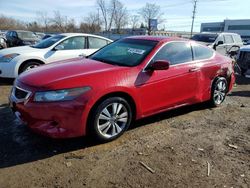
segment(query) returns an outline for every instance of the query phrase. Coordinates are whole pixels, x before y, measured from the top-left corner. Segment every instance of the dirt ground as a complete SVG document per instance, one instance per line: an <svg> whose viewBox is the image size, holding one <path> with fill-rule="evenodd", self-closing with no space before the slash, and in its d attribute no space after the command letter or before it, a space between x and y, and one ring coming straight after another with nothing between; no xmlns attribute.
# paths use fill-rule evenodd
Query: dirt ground
<svg viewBox="0 0 250 188"><path fill-rule="evenodd" d="M121 187L224 187L235 187L250 188L250 79L242 78L237 78L238 85L227 98L223 106L218 108L210 108L204 103L175 110L138 121L120 138L110 143L102 144L95 143L89 138L81 138L65 140L53 140L34 134L25 126L16 121L7 104L7 99L11 86L11 80L0 80L0 188L15 187ZM142 163L149 167L150 169L145 168Z"/></svg>

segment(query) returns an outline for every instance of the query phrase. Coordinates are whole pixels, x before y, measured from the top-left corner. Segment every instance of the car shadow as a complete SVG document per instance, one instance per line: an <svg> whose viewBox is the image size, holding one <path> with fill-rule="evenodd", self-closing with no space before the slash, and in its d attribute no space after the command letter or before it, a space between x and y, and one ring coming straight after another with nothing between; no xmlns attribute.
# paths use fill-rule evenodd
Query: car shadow
<svg viewBox="0 0 250 188"><path fill-rule="evenodd" d="M0 105L0 168L4 168L26 163L34 161L48 158L56 155L73 151L99 145L99 143L89 137L82 137L70 139L52 139L45 137L39 135L34 133L26 126L18 122L10 109L7 105L7 104ZM128 131L142 126L160 121L166 119L185 114L192 111L201 110L207 108L207 104L201 104L185 107L156 115L135 122Z"/></svg>
<svg viewBox="0 0 250 188"><path fill-rule="evenodd" d="M246 97L250 97L250 91L233 91L229 94L227 95L229 96L233 96Z"/></svg>
<svg viewBox="0 0 250 188"><path fill-rule="evenodd" d="M4 86L13 85L14 79L8 78L0 78L0 86Z"/></svg>

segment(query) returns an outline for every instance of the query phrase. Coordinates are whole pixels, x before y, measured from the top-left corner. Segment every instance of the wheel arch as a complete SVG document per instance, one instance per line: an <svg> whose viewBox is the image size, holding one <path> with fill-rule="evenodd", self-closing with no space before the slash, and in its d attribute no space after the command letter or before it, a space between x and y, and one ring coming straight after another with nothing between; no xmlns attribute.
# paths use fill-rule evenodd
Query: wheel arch
<svg viewBox="0 0 250 188"><path fill-rule="evenodd" d="M26 64L30 62L34 62L38 63L42 65L46 63L38 59L29 59L24 61L20 64L20 65L18 69L18 74L20 74L22 69Z"/></svg>
<svg viewBox="0 0 250 188"><path fill-rule="evenodd" d="M132 112L133 118L132 116L132 121L136 119L137 113L137 108L138 108L134 99L131 95L123 91L116 91L118 92L114 92L108 93L99 98L94 104L89 111L87 118L87 123L86 130L84 131L88 132L89 131L89 127L91 118L91 116L93 112L101 102L108 98L115 97L120 97L125 99L131 106Z"/></svg>

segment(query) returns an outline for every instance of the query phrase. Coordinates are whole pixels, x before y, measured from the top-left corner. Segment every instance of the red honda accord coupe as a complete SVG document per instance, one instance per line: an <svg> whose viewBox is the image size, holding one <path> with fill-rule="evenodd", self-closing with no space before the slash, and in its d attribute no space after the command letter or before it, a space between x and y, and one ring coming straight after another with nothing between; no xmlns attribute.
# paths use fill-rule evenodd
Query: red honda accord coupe
<svg viewBox="0 0 250 188"><path fill-rule="evenodd" d="M187 105L208 101L216 107L224 101L227 93L231 90L235 79L231 60L220 55L211 49L192 41L176 38L140 36L141 37L131 37L119 40L106 46L87 58L55 63L39 67L22 74L15 81L10 97L10 104L15 114L35 132L55 138L64 138L81 136L91 134L101 141L110 141L122 135L134 120L142 118L161 112Z"/></svg>

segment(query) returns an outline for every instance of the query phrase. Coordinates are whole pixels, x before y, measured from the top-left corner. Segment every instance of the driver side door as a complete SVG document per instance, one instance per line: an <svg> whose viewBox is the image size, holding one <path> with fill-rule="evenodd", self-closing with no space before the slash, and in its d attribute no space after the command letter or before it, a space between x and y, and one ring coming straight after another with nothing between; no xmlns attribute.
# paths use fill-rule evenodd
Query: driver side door
<svg viewBox="0 0 250 188"><path fill-rule="evenodd" d="M178 42L171 42L167 44L163 47L159 51L153 58L149 64L157 60L165 60L169 62L170 66L168 70L164 70L146 71L141 72L137 80L136 86L139 90L141 101L141 109L143 109L143 114L146 116L171 108L174 108L183 105L190 104L195 102L195 98L198 86L198 80L197 76L199 69L196 64L193 60L193 56L191 47L190 42Z"/></svg>

